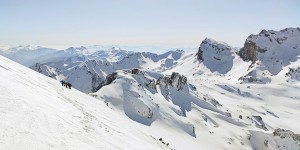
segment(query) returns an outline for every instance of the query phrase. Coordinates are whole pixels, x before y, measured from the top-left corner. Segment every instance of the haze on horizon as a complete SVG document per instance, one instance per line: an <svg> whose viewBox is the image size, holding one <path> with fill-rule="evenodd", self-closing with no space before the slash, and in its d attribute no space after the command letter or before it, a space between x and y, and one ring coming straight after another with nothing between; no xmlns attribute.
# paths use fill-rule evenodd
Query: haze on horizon
<svg viewBox="0 0 300 150"><path fill-rule="evenodd" d="M101 0L91 0L87 1L79 0L28 0L24 1L20 0L0 0L0 45L16 45L65 46L94 45L114 45L143 46L176 47L197 47L205 37L225 42L233 46L237 46L241 47L248 35L259 33L262 29L273 30L280 30L289 27L300 27L300 0L254 0L250 1L238 0L131 0L127 1L123 0L113 0L109 1Z"/></svg>

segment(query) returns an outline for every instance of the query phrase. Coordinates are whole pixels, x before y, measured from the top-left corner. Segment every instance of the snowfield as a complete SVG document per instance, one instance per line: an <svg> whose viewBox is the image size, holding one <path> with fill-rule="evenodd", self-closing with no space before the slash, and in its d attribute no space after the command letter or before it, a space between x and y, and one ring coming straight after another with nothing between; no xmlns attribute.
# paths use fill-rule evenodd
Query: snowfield
<svg viewBox="0 0 300 150"><path fill-rule="evenodd" d="M0 116L1 120L0 127L0 149L97 149L160 149L158 148L169 149L165 145L161 144L158 139L158 135L152 137L147 130L147 128L128 119L106 106L103 102L89 96L74 89L66 89L56 80L54 80L23 66L13 62L1 56L0 59L0 78L1 82L0 91Z"/></svg>
<svg viewBox="0 0 300 150"><path fill-rule="evenodd" d="M261 140L269 139L269 147L274 148L279 144L284 145L290 149L299 149L299 142L289 138L281 140L271 135L276 128L288 129L299 134L300 99L299 86L283 85L232 84L228 85L216 84L206 84L193 82L193 88L187 84L179 91L170 85L165 87L157 85L155 90L142 85L147 81L158 78L160 74L141 72L137 74L127 71L119 71L117 77L111 84L105 86L96 93L89 95L80 92L74 89L65 89L58 81L47 77L1 56L0 63L0 71L1 81L0 94L1 120L0 145L1 149L245 149L260 148L258 144L264 142ZM262 133L265 136L257 136ZM168 93L167 97L163 94ZM92 97L96 95L97 99ZM261 147L263 149L268 147Z"/></svg>
<svg viewBox="0 0 300 150"><path fill-rule="evenodd" d="M169 51L163 54L158 54L146 52L132 52L114 48L107 51L90 51L87 47L70 48L66 50L56 51L49 49L43 53L41 46L36 49L39 55L38 59L34 63L35 57L30 57L35 50L31 47L10 49L0 53L10 59L0 56L0 149L139 149L174 149L178 150L195 149L211 149L222 150L226 149L287 150L300 150L300 58L300 28L288 28L280 31L264 30L256 35L250 35L246 40L244 47L239 50L225 43L206 38L200 45L198 52L186 52L182 50ZM59 80L65 80L73 84L73 89L67 89L60 84ZM20 61L23 65L34 64L28 68L11 60ZM26 54L24 58L19 59L22 54Z"/></svg>

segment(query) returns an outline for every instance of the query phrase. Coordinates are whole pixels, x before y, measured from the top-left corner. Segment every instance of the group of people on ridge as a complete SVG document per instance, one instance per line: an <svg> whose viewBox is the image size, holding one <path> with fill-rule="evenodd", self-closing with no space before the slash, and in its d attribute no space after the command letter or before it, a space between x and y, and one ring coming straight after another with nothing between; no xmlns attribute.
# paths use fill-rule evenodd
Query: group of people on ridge
<svg viewBox="0 0 300 150"><path fill-rule="evenodd" d="M61 81L62 86L67 88L71 89L72 85L72 84L66 81L62 80Z"/></svg>

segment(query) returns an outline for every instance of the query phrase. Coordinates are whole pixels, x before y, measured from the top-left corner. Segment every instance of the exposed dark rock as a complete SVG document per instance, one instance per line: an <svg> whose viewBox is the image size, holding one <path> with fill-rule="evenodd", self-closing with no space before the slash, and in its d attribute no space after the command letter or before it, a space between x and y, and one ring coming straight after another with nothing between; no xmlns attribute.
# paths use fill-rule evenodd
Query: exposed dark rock
<svg viewBox="0 0 300 150"><path fill-rule="evenodd" d="M264 49L257 46L257 52L261 53L265 53L267 50L268 49Z"/></svg>
<svg viewBox="0 0 300 150"><path fill-rule="evenodd" d="M204 60L203 57L203 49L202 51L201 47L199 47L197 55L197 59L203 61Z"/></svg>
<svg viewBox="0 0 300 150"><path fill-rule="evenodd" d="M190 84L189 83L189 87L194 91L198 90L197 89L194 85Z"/></svg>
<svg viewBox="0 0 300 150"><path fill-rule="evenodd" d="M267 129L263 120L261 116L253 116L254 120L255 118L255 123L256 127L263 129L267 131L269 129Z"/></svg>
<svg viewBox="0 0 300 150"><path fill-rule="evenodd" d="M245 61L252 61L252 63L255 63L256 59L257 61L256 53L257 47L255 42L254 44L254 42L250 40L246 40L246 41L243 48L241 48L239 52L239 56Z"/></svg>
<svg viewBox="0 0 300 150"><path fill-rule="evenodd" d="M206 101L207 101L213 105L213 106L218 107L223 106L219 103L220 102L215 99L207 95L205 95L207 96L202 98Z"/></svg>
<svg viewBox="0 0 300 150"><path fill-rule="evenodd" d="M110 74L107 76L105 82L104 80L105 85L109 85L110 84L115 80L117 76L117 72L112 72L114 73Z"/></svg>
<svg viewBox="0 0 300 150"><path fill-rule="evenodd" d="M265 140L264 143L265 146L268 147L268 140Z"/></svg>
<svg viewBox="0 0 300 150"><path fill-rule="evenodd" d="M145 83L147 87L154 89L156 89L156 85L155 80L150 80L149 83Z"/></svg>
<svg viewBox="0 0 300 150"><path fill-rule="evenodd" d="M187 78L185 76L178 74L180 73L173 72L171 76L172 77L167 76L161 77L157 80L156 84L160 85L161 86L166 88L171 87L176 88L174 89L180 90L184 87L183 86L187 84Z"/></svg>
<svg viewBox="0 0 300 150"><path fill-rule="evenodd" d="M232 117L231 113L227 112L225 112L225 114L226 116L231 118Z"/></svg>
<svg viewBox="0 0 300 150"><path fill-rule="evenodd" d="M273 136L279 136L281 138L292 138L294 141L299 142L300 142L300 134L296 134L289 130L286 130L278 128L279 129L277 129L273 132Z"/></svg>
<svg viewBox="0 0 300 150"><path fill-rule="evenodd" d="M104 86L111 84L117 77L117 72L113 72L112 74L107 75L106 79L97 87L96 86L95 91L97 91L103 87Z"/></svg>
<svg viewBox="0 0 300 150"><path fill-rule="evenodd" d="M99 90L98 88L100 84L101 84L103 79L96 73L93 73L89 72L91 76L92 80L92 92L95 92Z"/></svg>
<svg viewBox="0 0 300 150"><path fill-rule="evenodd" d="M139 69L135 68L136 69L132 69L131 72L133 74L138 74L139 73Z"/></svg>
<svg viewBox="0 0 300 150"><path fill-rule="evenodd" d="M242 119L242 115L239 115L239 118Z"/></svg>
<svg viewBox="0 0 300 150"><path fill-rule="evenodd" d="M276 42L279 44L282 44L286 39L287 41L287 37L282 37L284 38L276 38Z"/></svg>

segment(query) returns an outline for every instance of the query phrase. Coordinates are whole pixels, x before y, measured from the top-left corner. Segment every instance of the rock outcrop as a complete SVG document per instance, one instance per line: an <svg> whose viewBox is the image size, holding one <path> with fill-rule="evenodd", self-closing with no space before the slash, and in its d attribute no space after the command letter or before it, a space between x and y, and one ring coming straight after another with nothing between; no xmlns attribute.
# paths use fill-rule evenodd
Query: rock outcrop
<svg viewBox="0 0 300 150"><path fill-rule="evenodd" d="M198 50L197 57L198 60L203 61L204 60L203 57L203 51L201 47L201 45ZM202 44L204 42L203 40Z"/></svg>
<svg viewBox="0 0 300 150"><path fill-rule="evenodd" d="M267 131L268 131L268 130L261 116L254 116L252 117L256 120L254 120L256 127L263 129Z"/></svg>
<svg viewBox="0 0 300 150"><path fill-rule="evenodd" d="M169 88L167 87L172 87L176 89L176 90L180 90L184 87L183 86L187 84L187 78L185 76L178 74L180 73L173 72L171 76L167 76L161 77L157 80L157 84L161 86L162 87Z"/></svg>
<svg viewBox="0 0 300 150"><path fill-rule="evenodd" d="M108 75L107 76L105 80L97 87L95 88L94 92L98 91L100 89L104 86L111 84L117 77L118 73L116 72L114 72Z"/></svg>
<svg viewBox="0 0 300 150"><path fill-rule="evenodd" d="M256 54L257 48L256 43L252 42L254 41L247 40L246 41L243 48L241 48L241 50L239 52L240 57L245 61L252 61L253 63L255 62L257 58L256 59Z"/></svg>
<svg viewBox="0 0 300 150"><path fill-rule="evenodd" d="M277 129L273 132L273 136L278 136L283 139L284 138L291 138L296 142L300 142L300 134L296 134L293 132L289 130L286 130L278 128L279 129Z"/></svg>
<svg viewBox="0 0 300 150"><path fill-rule="evenodd" d="M289 130L286 130L278 128L279 129L276 129L273 133L274 136L279 136L281 138L293 138L294 141L300 142L300 134L296 134L293 132Z"/></svg>
<svg viewBox="0 0 300 150"><path fill-rule="evenodd" d="M262 59L266 59L265 56L272 57L272 59L278 61L276 62L280 62L281 59L286 59L282 56L288 56L287 60L288 59L292 59L293 53L295 53L299 54L299 49L300 41L299 43L300 33L300 29L298 28L286 28L286 29L278 31L268 30L262 30L259 34L255 35L254 34L249 36L246 40L244 44L244 47L240 49L239 54L242 59L246 61L252 61L252 63L254 63L258 60L265 61ZM290 56L286 55L290 52Z"/></svg>

